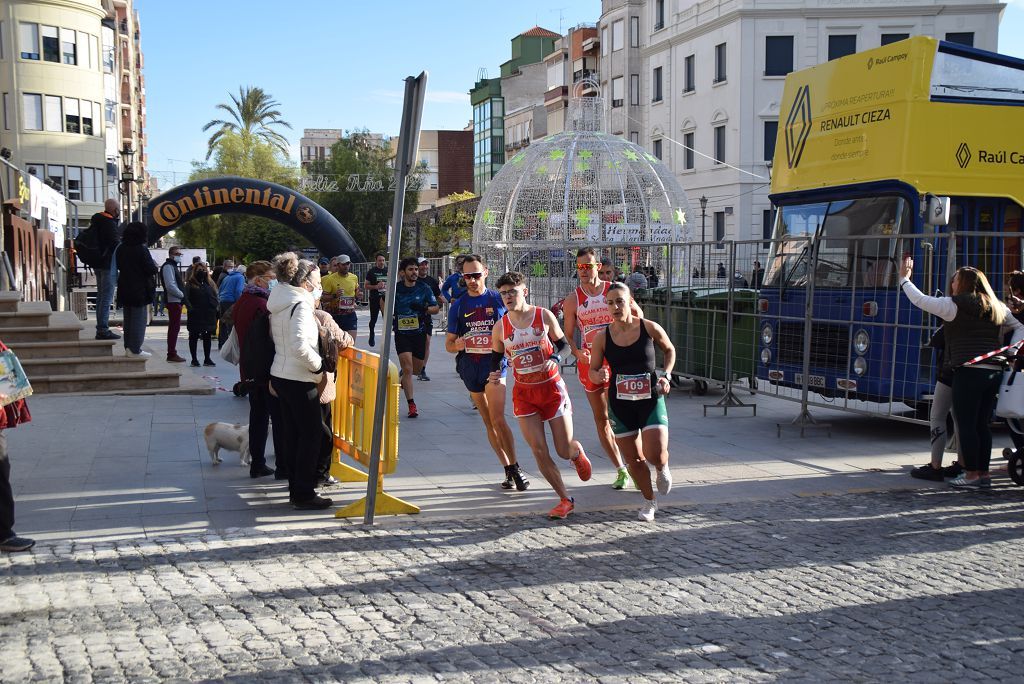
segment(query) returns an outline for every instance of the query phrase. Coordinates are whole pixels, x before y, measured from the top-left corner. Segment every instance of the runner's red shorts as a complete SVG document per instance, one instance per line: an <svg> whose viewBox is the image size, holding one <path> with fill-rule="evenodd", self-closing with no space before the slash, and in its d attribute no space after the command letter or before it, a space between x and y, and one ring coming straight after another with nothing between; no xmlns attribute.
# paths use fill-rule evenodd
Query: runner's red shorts
<svg viewBox="0 0 1024 684"><path fill-rule="evenodd" d="M590 380L590 364L577 359L577 373L581 384L584 388L586 392L591 393L606 390L608 387L608 383L596 384ZM603 366L608 367L607 361Z"/></svg>
<svg viewBox="0 0 1024 684"><path fill-rule="evenodd" d="M512 395L514 417L521 418L533 415L539 415L542 421L546 422L560 416L571 414L571 402L564 381L559 377L548 382L536 384L523 384L518 382L514 385Z"/></svg>

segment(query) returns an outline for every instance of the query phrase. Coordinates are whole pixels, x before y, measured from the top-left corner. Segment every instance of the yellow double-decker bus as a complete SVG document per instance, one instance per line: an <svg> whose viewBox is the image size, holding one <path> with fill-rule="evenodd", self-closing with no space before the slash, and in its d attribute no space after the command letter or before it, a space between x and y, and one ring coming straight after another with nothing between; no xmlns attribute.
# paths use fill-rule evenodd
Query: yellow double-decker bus
<svg viewBox="0 0 1024 684"><path fill-rule="evenodd" d="M984 270L998 292L1006 274L1021 267L1021 215L1024 202L1024 60L919 36L790 74L786 79L770 194L776 210L773 247L758 305L761 314L759 378L777 387L808 387L821 395L923 407L933 388L935 362L926 340L937 322L899 298L898 269L903 254L915 256L915 282L925 293L946 289L954 267L972 265ZM804 317L813 319L809 343L805 336Z"/></svg>

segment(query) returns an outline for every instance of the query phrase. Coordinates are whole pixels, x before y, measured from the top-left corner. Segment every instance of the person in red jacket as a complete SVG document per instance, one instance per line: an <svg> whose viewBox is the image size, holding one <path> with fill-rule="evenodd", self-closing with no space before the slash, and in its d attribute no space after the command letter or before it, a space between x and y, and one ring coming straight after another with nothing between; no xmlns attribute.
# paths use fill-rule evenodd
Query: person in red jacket
<svg viewBox="0 0 1024 684"><path fill-rule="evenodd" d="M267 386L258 386L248 381L241 369L245 366L240 361L239 366L241 383L248 384L248 397L250 404L249 438L251 460L250 467L250 477L255 478L273 475L280 480L287 480L289 475L283 467L284 448L281 433L282 418L277 398L271 395ZM245 275L247 283L233 308L234 328L238 342L239 350L244 350L245 337L256 315L261 311L267 315L267 300L270 289L276 282L272 264L267 261L255 261L247 267ZM265 453L269 424L272 420L274 427L274 446L277 471L267 466Z"/></svg>
<svg viewBox="0 0 1024 684"><path fill-rule="evenodd" d="M14 531L14 500L10 480L10 465L4 431L30 421L31 417L26 402L22 399L0 407L0 551L9 552L25 551L35 545L34 540L17 536ZM7 347L0 340L0 352L8 351ZM5 398L0 395L0 402Z"/></svg>

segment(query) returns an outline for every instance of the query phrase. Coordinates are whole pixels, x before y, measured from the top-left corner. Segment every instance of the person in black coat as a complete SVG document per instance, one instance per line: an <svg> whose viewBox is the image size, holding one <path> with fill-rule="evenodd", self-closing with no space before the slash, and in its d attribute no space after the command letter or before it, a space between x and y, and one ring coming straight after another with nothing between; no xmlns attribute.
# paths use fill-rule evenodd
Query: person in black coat
<svg viewBox="0 0 1024 684"><path fill-rule="evenodd" d="M154 301L158 268L147 247L147 226L140 222L132 222L127 225L122 236L122 240L116 254L116 261L118 269L117 292L117 300L123 311L124 342L127 356L149 358L151 354L142 350L148 318L148 308Z"/></svg>
<svg viewBox="0 0 1024 684"><path fill-rule="evenodd" d="M193 268L186 284L186 297L188 302L187 329L189 334L188 341L191 358L191 366L196 367L200 365L197 358L197 348L199 339L203 340L204 358L204 366L216 366L210 356L212 335L216 329L218 314L218 289L212 279L207 265L201 262Z"/></svg>
<svg viewBox="0 0 1024 684"><path fill-rule="evenodd" d="M114 250L118 243L118 220L120 213L120 207L117 199L107 199L104 204L104 211L94 214L91 218L89 230L96 231L97 245L101 253L100 262L94 268L97 287L96 322L96 339L117 339L121 337L109 329L109 312L113 299L115 283L110 281L111 261Z"/></svg>

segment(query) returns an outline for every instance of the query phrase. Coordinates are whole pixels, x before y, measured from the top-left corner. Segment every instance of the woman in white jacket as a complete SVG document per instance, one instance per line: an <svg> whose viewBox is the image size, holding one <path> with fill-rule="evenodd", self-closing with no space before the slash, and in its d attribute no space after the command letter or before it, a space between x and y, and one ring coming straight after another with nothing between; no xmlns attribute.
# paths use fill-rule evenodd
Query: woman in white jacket
<svg viewBox="0 0 1024 684"><path fill-rule="evenodd" d="M320 510L330 507L333 501L316 495L318 457L322 432L318 385L323 377L323 361L318 351L318 328L314 314L315 302L322 294L318 267L312 261L301 259L293 252L277 255L272 262L279 282L271 292L267 301L272 336L276 351L271 370L271 388L278 397L282 415L284 442L287 446L286 460L289 477L289 499L295 508L301 510Z"/></svg>

